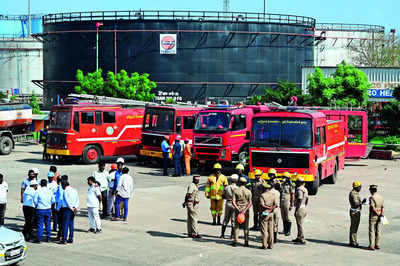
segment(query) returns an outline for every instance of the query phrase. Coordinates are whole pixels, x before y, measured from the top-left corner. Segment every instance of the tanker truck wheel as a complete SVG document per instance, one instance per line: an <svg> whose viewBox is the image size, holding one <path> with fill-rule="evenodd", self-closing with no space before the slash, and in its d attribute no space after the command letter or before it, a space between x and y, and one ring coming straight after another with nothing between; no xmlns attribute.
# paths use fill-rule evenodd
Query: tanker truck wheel
<svg viewBox="0 0 400 266"><path fill-rule="evenodd" d="M86 146L82 154L82 159L85 164L94 164L99 162L101 158L102 155L100 150L97 146L93 145L88 145L90 146Z"/></svg>
<svg viewBox="0 0 400 266"><path fill-rule="evenodd" d="M11 153L13 145L13 143L12 139L8 136L4 136L0 137L0 154L3 155L7 155Z"/></svg>

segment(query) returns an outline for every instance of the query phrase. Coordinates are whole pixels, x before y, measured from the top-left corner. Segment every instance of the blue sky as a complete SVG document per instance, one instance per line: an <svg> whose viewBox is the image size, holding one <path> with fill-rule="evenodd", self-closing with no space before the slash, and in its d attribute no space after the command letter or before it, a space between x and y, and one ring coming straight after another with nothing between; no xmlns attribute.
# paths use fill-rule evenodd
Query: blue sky
<svg viewBox="0 0 400 266"><path fill-rule="evenodd" d="M317 22L336 23L370 24L386 26L386 32L393 28L400 30L400 20L397 13L400 9L400 0L303 0L267 0L267 13L276 13L308 16L316 18ZM157 10L203 10L207 11L222 10L223 6L223 0L202 0L198 1L188 0L149 0L145 1L135 0L55 0L31 0L32 4L32 13L54 13L80 11L111 10L134 10L138 9ZM263 0L231 0L231 11L250 12L262 12L263 8ZM27 4L28 0L1 0L2 5L1 14L23 14L27 12Z"/></svg>

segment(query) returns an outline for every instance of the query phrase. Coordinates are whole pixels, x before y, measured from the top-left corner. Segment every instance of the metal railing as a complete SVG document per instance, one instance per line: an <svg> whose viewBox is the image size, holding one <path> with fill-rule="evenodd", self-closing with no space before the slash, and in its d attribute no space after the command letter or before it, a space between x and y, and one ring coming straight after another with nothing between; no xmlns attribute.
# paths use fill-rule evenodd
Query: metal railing
<svg viewBox="0 0 400 266"><path fill-rule="evenodd" d="M157 11L137 10L135 11L105 11L79 12L50 14L43 16L43 24L59 23L64 22L95 21L124 20L164 20L187 21L240 22L273 23L285 24L302 25L307 27L314 28L316 21L314 18L294 15L273 14L236 12L201 11Z"/></svg>
<svg viewBox="0 0 400 266"><path fill-rule="evenodd" d="M10 15L0 14L0 20L26 20L28 19L28 15ZM38 19L42 18L43 14L33 14L32 16L31 14L31 19Z"/></svg>
<svg viewBox="0 0 400 266"><path fill-rule="evenodd" d="M371 32L378 33L383 33L385 32L385 28L386 27L377 25L359 24L352 24L332 23L317 23L316 26L316 30L321 31L319 30L338 31L351 31L368 32L373 33Z"/></svg>

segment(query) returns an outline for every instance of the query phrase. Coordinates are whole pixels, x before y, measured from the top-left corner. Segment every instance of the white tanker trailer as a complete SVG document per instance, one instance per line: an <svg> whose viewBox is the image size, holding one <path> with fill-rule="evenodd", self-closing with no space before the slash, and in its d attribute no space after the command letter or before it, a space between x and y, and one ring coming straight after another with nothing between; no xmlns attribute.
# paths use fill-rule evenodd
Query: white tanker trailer
<svg viewBox="0 0 400 266"><path fill-rule="evenodd" d="M24 104L0 104L0 155L6 155L10 154L15 145L15 139L18 135L29 134L29 127L32 123L32 110L30 105Z"/></svg>

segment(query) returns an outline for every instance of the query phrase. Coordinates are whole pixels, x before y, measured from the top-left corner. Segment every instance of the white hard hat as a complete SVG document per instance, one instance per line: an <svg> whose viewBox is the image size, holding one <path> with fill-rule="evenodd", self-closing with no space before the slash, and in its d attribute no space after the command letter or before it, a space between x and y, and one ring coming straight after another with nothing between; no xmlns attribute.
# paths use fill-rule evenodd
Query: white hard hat
<svg viewBox="0 0 400 266"><path fill-rule="evenodd" d="M119 157L116 161L116 163L123 163L124 165L125 161L122 157Z"/></svg>
<svg viewBox="0 0 400 266"><path fill-rule="evenodd" d="M237 174L233 174L232 176L231 174L231 180L234 181L238 181L239 180L239 176Z"/></svg>
<svg viewBox="0 0 400 266"><path fill-rule="evenodd" d="M30 186L38 185L38 183L36 179L34 179L30 181Z"/></svg>
<svg viewBox="0 0 400 266"><path fill-rule="evenodd" d="M32 168L32 170L35 174L39 174L40 172L41 171L37 168Z"/></svg>

